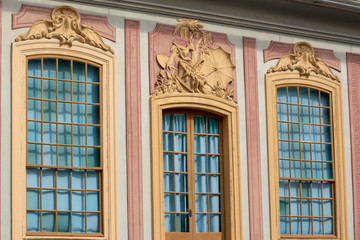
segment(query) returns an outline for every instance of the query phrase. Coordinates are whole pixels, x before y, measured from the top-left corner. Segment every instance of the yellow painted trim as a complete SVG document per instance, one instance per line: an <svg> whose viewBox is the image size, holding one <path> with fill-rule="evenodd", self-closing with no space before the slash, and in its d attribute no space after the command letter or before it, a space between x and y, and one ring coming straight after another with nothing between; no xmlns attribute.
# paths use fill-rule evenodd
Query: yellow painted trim
<svg viewBox="0 0 360 240"><path fill-rule="evenodd" d="M103 143L102 149L103 163L103 215L104 223L103 225L104 237L70 237L72 239L86 239L115 240L119 240L118 223L118 178L117 171L118 167L117 140L117 119L116 96L116 57L112 54L86 44L77 42L73 42L72 47L64 46L59 46L58 40L52 39L46 39L42 40L37 40L18 42L12 44L12 178L12 240L33 239L69 239L70 236L26 236L26 148L27 135L26 128L26 114L27 110L26 99L27 87L26 80L26 58L38 55L53 55L57 57L73 57L86 60L101 65L101 70L102 87L101 91L102 101L102 131L101 136Z"/></svg>
<svg viewBox="0 0 360 240"><path fill-rule="evenodd" d="M279 72L266 74L266 93L267 115L268 151L269 175L270 208L271 230L271 240L286 239L292 240L297 239L304 239L321 240L329 239L348 240L347 215L346 186L345 157L344 146L344 134L342 92L342 84L329 78L311 73L309 77L300 77L298 71L288 72ZM335 195L335 213L336 229L333 230L336 232L336 238L323 236L319 237L312 237L304 235L299 235L289 238L281 237L280 232L280 225L279 188L278 181L279 177L279 170L277 113L277 108L276 104L277 98L277 87L282 86L301 86L319 89L330 93L332 101L334 148L334 159Z"/></svg>
<svg viewBox="0 0 360 240"><path fill-rule="evenodd" d="M222 117L223 125L223 133L224 165L224 183L225 189L224 193L225 199L225 222L224 227L225 235L224 239L231 240L242 240L242 214L240 164L239 119L239 113L238 106L234 103L215 96L209 95L189 93L174 93L157 96L153 95L151 98L151 119L152 169L152 203L153 225L153 240L165 240L164 213L163 175L162 138L162 111L168 109L180 108L181 109L191 109L204 111L212 113Z"/></svg>

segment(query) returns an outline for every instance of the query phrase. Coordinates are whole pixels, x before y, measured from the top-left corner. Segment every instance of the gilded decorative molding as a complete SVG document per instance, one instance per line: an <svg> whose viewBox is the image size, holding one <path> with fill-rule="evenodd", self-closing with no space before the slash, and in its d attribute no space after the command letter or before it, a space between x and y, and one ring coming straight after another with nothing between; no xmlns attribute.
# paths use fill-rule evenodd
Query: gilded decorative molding
<svg viewBox="0 0 360 240"><path fill-rule="evenodd" d="M51 16L52 20L40 20L35 23L31 28L27 34L23 34L16 38L16 41L22 41L45 38L55 38L60 40L60 45L66 44L71 46L73 41L76 40L80 41L82 43L86 43L93 46L109 52L114 53L113 49L109 46L104 43L100 35L91 27L86 25L80 24L81 18L79 12L75 9L71 7L67 6L61 6L53 9Z"/></svg>
<svg viewBox="0 0 360 240"><path fill-rule="evenodd" d="M301 76L308 77L311 72L322 75L333 80L340 82L339 78L335 75L334 75L329 67L325 62L320 59L315 57L314 49L309 43L303 42L299 42L294 45L293 50L293 54L286 54L280 59L275 67L271 67L267 72L268 73L284 71L291 70L298 70Z"/></svg>
<svg viewBox="0 0 360 240"><path fill-rule="evenodd" d="M225 52L221 47L209 47L212 42L212 33L201 30L204 26L196 20L188 19L178 19L178 23L174 31L174 35L179 32L180 37L186 40L186 44L178 44L173 41L170 56L159 54L156 59L161 69L158 75L155 85L155 95L177 92L179 93L183 92L192 93L212 94L228 100L233 101L233 90L227 87L234 79L234 71L235 67L232 63L229 53Z"/></svg>

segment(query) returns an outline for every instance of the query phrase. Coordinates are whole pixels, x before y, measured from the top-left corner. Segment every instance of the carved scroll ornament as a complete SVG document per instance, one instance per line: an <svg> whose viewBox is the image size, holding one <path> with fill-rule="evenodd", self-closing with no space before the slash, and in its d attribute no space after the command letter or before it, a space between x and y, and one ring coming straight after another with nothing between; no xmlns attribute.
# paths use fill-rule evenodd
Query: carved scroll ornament
<svg viewBox="0 0 360 240"><path fill-rule="evenodd" d="M40 20L35 23L31 28L27 34L20 35L15 41L22 41L45 38L55 38L60 40L60 45L66 44L71 46L73 41L76 40L80 41L81 43L85 43L89 44L93 46L109 52L114 53L113 49L109 46L104 43L100 35L94 30L89 26L84 25L80 25L80 16L79 12L75 9L71 7L67 6L62 6L52 9L52 20Z"/></svg>
<svg viewBox="0 0 360 240"><path fill-rule="evenodd" d="M228 89L227 85L234 80L234 72L235 66L231 63L230 54L226 52L220 47L210 47L212 40L211 34L202 30L203 26L197 20L185 19L178 19L178 23L174 31L175 35L178 31L181 38L186 39L187 43L183 45L172 42L171 56L161 55L157 55L157 61L161 68L155 84L155 91L156 95L176 92L180 93L182 92L191 93L212 94L228 100L233 101L233 90Z"/></svg>
<svg viewBox="0 0 360 240"><path fill-rule="evenodd" d="M339 78L333 74L331 70L326 63L319 59L314 56L314 50L312 46L308 43L304 42L299 42L294 45L293 50L294 54L286 54L280 59L275 67L271 67L267 72L268 73L285 71L289 70L293 71L294 70L298 70L301 76L308 77L311 72L322 75L333 80L340 82Z"/></svg>

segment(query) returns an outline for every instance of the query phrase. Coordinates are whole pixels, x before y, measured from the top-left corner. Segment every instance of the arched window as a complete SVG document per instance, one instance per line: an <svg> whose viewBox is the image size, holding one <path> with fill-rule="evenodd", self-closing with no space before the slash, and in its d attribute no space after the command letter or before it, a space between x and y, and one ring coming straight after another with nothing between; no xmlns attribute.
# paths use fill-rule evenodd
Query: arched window
<svg viewBox="0 0 360 240"><path fill-rule="evenodd" d="M297 43L294 47L294 55L283 57L276 67L270 69L266 77L268 136L269 178L271 209L271 221L272 239L287 239L298 238L322 239L326 237L337 237L337 239L346 239L346 210L344 173L342 91L341 84L338 79L321 60L313 58L313 49L308 43ZM305 64L312 66L301 72L303 66L297 62ZM294 71L286 71L286 66L290 68L292 63ZM296 58L288 65L290 58ZM318 74L312 74L318 69Z"/></svg>
<svg viewBox="0 0 360 240"><path fill-rule="evenodd" d="M16 240L34 238L40 239L56 237L60 239L68 239L72 237L107 239L117 239L117 212L116 151L115 147L116 141L115 102L115 57L112 53L104 51L106 46L96 48L88 44L73 42L71 47L59 45L59 41L54 39L41 39L26 41L28 36L22 34L12 46L12 238ZM75 9L68 7L54 8L53 12L60 11L65 14L70 12L76 16L80 16ZM27 35L35 33L31 30Z"/></svg>

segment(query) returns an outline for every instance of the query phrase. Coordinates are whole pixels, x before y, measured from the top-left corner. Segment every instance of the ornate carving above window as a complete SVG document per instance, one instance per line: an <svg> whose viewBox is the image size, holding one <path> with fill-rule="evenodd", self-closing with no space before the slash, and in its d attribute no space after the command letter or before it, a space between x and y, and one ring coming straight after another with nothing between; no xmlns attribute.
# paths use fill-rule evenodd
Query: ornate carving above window
<svg viewBox="0 0 360 240"><path fill-rule="evenodd" d="M333 80L340 82L339 78L335 75L332 72L328 65L320 59L314 56L314 50L312 46L308 43L304 42L299 42L294 45L293 50L294 54L286 54L280 59L275 67L271 67L267 72L268 73L285 71L289 70L293 71L294 70L298 70L301 76L308 77L311 72L322 75Z"/></svg>
<svg viewBox="0 0 360 240"><path fill-rule="evenodd" d="M186 19L178 19L178 23L174 31L174 35L179 32L181 38L187 41L186 45L182 45L175 42L172 43L171 52L170 56L158 54L156 58L161 69L158 75L155 85L155 91L156 95L171 93L190 93L211 94L228 100L233 101L233 91L226 86L234 80L234 71L235 67L232 62L229 54L220 47L212 47L212 38L211 33L201 30L204 26L198 20Z"/></svg>
<svg viewBox="0 0 360 240"><path fill-rule="evenodd" d="M80 24L80 16L79 12L75 9L69 6L61 6L53 9L51 17L52 17L52 20L40 20L35 23L31 28L27 34L23 34L16 38L16 42L37 39L46 38L50 39L55 38L60 40L60 45L66 44L71 46L73 41L77 40L83 43L86 43L93 46L109 52L114 53L113 49L111 47L104 43L101 37L92 27Z"/></svg>

